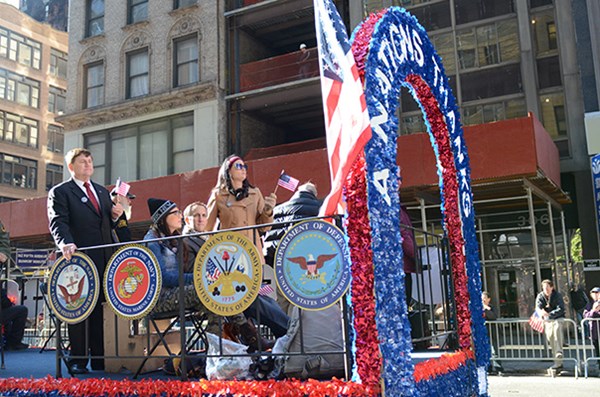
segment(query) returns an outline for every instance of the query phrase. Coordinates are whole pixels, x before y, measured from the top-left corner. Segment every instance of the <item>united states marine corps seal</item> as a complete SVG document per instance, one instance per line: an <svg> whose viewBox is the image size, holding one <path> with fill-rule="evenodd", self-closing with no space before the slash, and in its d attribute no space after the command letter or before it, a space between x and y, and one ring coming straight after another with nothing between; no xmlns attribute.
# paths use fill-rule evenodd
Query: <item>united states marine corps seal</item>
<svg viewBox="0 0 600 397"><path fill-rule="evenodd" d="M145 316L153 309L160 293L162 282L160 270L157 260L151 250L141 245L134 244L122 247L114 253L107 265L104 277L104 288L107 301L114 312L120 317L131 320L137 319Z"/></svg>
<svg viewBox="0 0 600 397"><path fill-rule="evenodd" d="M299 223L287 231L281 240L275 255L275 273L278 286L283 295L292 303L301 308L309 310L317 310L326 308L336 303L348 288L350 280L349 252L344 234L335 226L330 223L318 220Z"/></svg>
<svg viewBox="0 0 600 397"><path fill-rule="evenodd" d="M80 252L75 252L69 261L62 257L56 261L49 275L48 287L48 292L49 304L52 310L60 320L68 324L76 324L82 322L90 315L95 306L98 299L100 290L98 273L94 262L86 255Z"/></svg>
<svg viewBox="0 0 600 397"><path fill-rule="evenodd" d="M212 236L202 247L196 257L194 265L194 284L200 301L210 310L218 315L227 316L241 313L250 306L257 296L262 280L262 263L261 256L253 243L241 234L233 232L223 232Z"/></svg>

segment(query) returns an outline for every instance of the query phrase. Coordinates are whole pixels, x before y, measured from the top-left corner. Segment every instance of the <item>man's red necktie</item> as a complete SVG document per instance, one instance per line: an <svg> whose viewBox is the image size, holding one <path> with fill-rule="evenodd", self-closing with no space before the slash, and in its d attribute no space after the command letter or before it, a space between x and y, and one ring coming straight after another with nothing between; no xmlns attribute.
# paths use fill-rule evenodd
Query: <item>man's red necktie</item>
<svg viewBox="0 0 600 397"><path fill-rule="evenodd" d="M99 204L92 190L91 189L89 182L85 182L84 185L86 189L87 195L91 202L97 213L100 214L100 209Z"/></svg>

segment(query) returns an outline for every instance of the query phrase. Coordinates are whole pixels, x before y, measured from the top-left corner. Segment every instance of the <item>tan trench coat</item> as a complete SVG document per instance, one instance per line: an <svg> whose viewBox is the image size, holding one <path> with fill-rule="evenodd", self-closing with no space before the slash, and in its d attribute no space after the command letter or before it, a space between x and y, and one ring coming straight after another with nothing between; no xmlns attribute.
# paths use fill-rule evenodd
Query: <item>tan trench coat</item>
<svg viewBox="0 0 600 397"><path fill-rule="evenodd" d="M208 203L208 218L206 230L214 230L217 219L220 221L220 230L270 223L273 223L273 213L272 208L268 213L264 213L265 202L262 194L258 188L249 188L249 196L237 202L234 196L225 189L220 189L216 188L212 190ZM265 228L241 231L247 238L254 242L259 251L260 257L263 258L263 249L260 234L265 232L271 228L266 226Z"/></svg>

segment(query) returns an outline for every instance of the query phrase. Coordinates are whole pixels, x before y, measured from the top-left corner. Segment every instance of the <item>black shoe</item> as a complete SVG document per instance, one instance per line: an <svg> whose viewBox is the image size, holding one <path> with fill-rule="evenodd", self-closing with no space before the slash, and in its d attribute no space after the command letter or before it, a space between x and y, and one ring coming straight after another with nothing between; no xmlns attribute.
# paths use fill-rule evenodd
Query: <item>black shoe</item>
<svg viewBox="0 0 600 397"><path fill-rule="evenodd" d="M78 364L72 364L70 367L69 371L71 375L75 375L86 374L89 372L86 366Z"/></svg>
<svg viewBox="0 0 600 397"><path fill-rule="evenodd" d="M104 360L98 360L92 359L91 368L95 371L104 371L105 367L104 362ZM100 362L95 362L98 361Z"/></svg>
<svg viewBox="0 0 600 397"><path fill-rule="evenodd" d="M6 350L9 351L15 351L24 350L29 348L29 345L21 342L14 344L9 344L6 346Z"/></svg>

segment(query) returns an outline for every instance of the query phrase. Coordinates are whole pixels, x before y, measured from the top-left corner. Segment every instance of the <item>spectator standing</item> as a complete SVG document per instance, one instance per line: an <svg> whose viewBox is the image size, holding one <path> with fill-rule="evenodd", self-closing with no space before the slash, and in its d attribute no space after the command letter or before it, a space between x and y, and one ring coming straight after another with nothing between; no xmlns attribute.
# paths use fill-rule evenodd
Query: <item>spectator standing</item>
<svg viewBox="0 0 600 397"><path fill-rule="evenodd" d="M289 226L291 226L300 219L317 216L323 200L318 199L316 186L313 183L309 182L298 187L298 189L289 200L276 206L273 213L274 222L278 224L284 224L281 226L274 227L266 233L264 238L265 242L264 254L265 254L266 263L273 266L275 253L279 242L287 230Z"/></svg>
<svg viewBox="0 0 600 397"><path fill-rule="evenodd" d="M578 328L580 324L583 317L583 313L588 303L588 299L586 293L581 285L578 285L574 283L570 283L570 289L569 294L572 308L576 314L576 321Z"/></svg>
<svg viewBox="0 0 600 397"><path fill-rule="evenodd" d="M123 214L121 215L116 223L114 230L114 236L115 242L125 242L132 241L132 237L128 222L131 218L132 212L132 200L137 196L129 192L128 192L126 196L121 196L117 194L115 186L111 192L111 196L114 203L121 203L123 210Z"/></svg>
<svg viewBox="0 0 600 397"><path fill-rule="evenodd" d="M487 292L483 290L482 294L482 298L484 313L484 318L486 321L493 321L497 320L497 315L494 309L491 305L491 298ZM491 360L488 370L491 373L499 373L503 372L503 368L500 362L495 360ZM492 351L492 359L497 358L496 353L497 349L496 342L497 338L493 337L498 335L495 335L492 329L490 333L490 343Z"/></svg>
<svg viewBox="0 0 600 397"><path fill-rule="evenodd" d="M208 218L206 227L207 231L216 230L217 219L220 223L220 230L242 227L249 227L261 224L273 223L273 209L276 203L276 196L273 192L265 198L259 189L250 184L247 178L247 165L238 155L231 155L225 159L220 168L217 183L211 192L208 204ZM270 227L250 229L238 231L254 243L260 253L262 253L262 245L260 234L268 231Z"/></svg>
<svg viewBox="0 0 600 397"><path fill-rule="evenodd" d="M104 245L113 243L113 230L117 221L124 212L120 203L114 204L107 189L91 180L94 170L92 153L85 148L74 148L65 155L65 160L71 175L70 179L55 186L49 191L47 205L50 232L56 244L66 259L70 260L74 252L81 247ZM69 324L68 330L72 356L79 356L87 358L77 358L69 360L69 372L73 375L87 373L88 347L92 357L100 357L104 355L103 321L103 312L101 303L105 301L104 293L101 292L97 303L89 317L84 321L77 324ZM112 248L85 250L85 252L95 264L99 275L103 275L107 263L113 252ZM92 370L104 370L104 360L100 358L92 358Z"/></svg>
<svg viewBox="0 0 600 397"><path fill-rule="evenodd" d="M403 259L403 267L405 275L405 291L407 308L410 310L410 306L412 299L412 286L413 282L412 278L412 274L416 273L415 248L416 244L414 231L412 228L412 223L405 206L401 206L400 211L400 229L402 241ZM398 169L398 186L399 192L402 184L401 166Z"/></svg>
<svg viewBox="0 0 600 397"><path fill-rule="evenodd" d="M310 57L311 57L310 51L307 48L306 44L302 43L299 47L300 52L298 57L299 71L299 78L306 78L310 77L311 73Z"/></svg>
<svg viewBox="0 0 600 397"><path fill-rule="evenodd" d="M559 292L555 290L553 282L547 279L542 281L542 291L536 296L535 309L538 314L544 320L544 332L547 339L548 343L552 350L554 357L554 364L551 369L560 371L563 367L563 319L565 315L564 301L562 296Z"/></svg>
<svg viewBox="0 0 600 397"><path fill-rule="evenodd" d="M24 350L30 346L21 342L24 335L24 331L28 313L28 308L22 305L17 305L16 302L11 301L7 295L6 287L3 282L0 299L1 299L1 309L0 322L5 328L4 334L6 335L6 350ZM0 220L0 263L7 267L10 256L10 244L9 233Z"/></svg>
<svg viewBox="0 0 600 397"><path fill-rule="evenodd" d="M591 300L587 304L584 310L583 317L587 319L590 319L589 324L590 338L592 341L594 348L594 357L600 357L599 333L600 319L600 287L595 287L591 289L590 294Z"/></svg>

